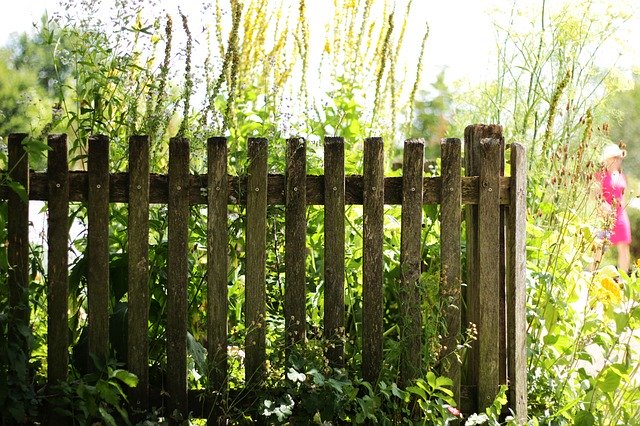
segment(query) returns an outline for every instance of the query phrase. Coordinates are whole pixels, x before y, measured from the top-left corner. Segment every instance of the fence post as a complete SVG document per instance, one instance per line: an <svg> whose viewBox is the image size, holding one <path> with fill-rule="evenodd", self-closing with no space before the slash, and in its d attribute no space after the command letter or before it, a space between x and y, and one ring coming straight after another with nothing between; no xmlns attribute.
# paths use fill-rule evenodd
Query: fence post
<svg viewBox="0 0 640 426"><path fill-rule="evenodd" d="M287 345L304 341L306 333L306 263L306 233L307 229L306 216L306 144L303 138L292 138L287 141L287 158L285 176L286 189L285 224L285 299L284 307L285 326L287 337Z"/></svg>
<svg viewBox="0 0 640 426"><path fill-rule="evenodd" d="M401 290L399 296L400 309L402 321L401 334L401 354L400 381L403 388L409 385L411 381L420 377L422 369L422 324L420 284L422 252L421 247L424 161L424 143L422 139L405 141L403 157L402 194L401 239L400 263L401 267Z"/></svg>
<svg viewBox="0 0 640 426"><path fill-rule="evenodd" d="M478 205L469 204L465 206L466 249L467 255L467 266L466 277L467 287L463 289L463 297L466 302L463 312L463 323L473 325L479 333L480 314L481 310L480 301L480 248L485 244L479 242L480 217ZM467 176L480 176L481 145L480 141L485 138L502 140L502 128L498 125L470 125L465 128L464 137L464 149L465 171ZM468 352L467 371L464 383L465 387L461 389L461 397L465 397L462 401L464 411L474 412L483 409L478 398L480 382L479 377L485 366L481 364L479 349L480 335L477 341L473 342ZM491 253L494 257L499 258L499 241ZM494 294L492 303L499 305L499 288ZM478 193L482 190L481 184L477 189ZM485 198L489 194L485 186ZM501 164L497 164L499 174ZM495 270L500 270L498 265ZM499 347L494 350L499 352ZM495 330L496 336L499 330ZM468 407L463 403L469 403ZM499 374L499 369L495 374Z"/></svg>
<svg viewBox="0 0 640 426"><path fill-rule="evenodd" d="M88 338L89 352L93 354L104 363L107 359L109 348L109 238L109 139L105 136L100 135L90 137L88 143L88 204L87 208L88 220L87 251L90 266L87 272L88 328ZM95 370L93 363L89 361L89 371Z"/></svg>
<svg viewBox="0 0 640 426"><path fill-rule="evenodd" d="M248 138L248 163L246 230L246 271L245 320L246 326L245 357L245 381L248 389L261 383L265 372L266 350L266 289L265 284L266 274L265 270L266 262L266 221L267 199L267 164L268 144L266 139L258 138Z"/></svg>
<svg viewBox="0 0 640 426"><path fill-rule="evenodd" d="M48 319L47 343L48 347L48 386L55 386L61 381L66 381L68 370L68 352L69 340L68 317L68 240L69 220L68 216L69 202L69 188L67 150L67 138L65 134L49 135L48 140L50 150L48 154L48 195L49 199L48 240L48 278L49 282L47 295Z"/></svg>
<svg viewBox="0 0 640 426"><path fill-rule="evenodd" d="M362 371L364 380L373 383L377 382L381 370L383 357L383 245L384 223L384 171L383 140L379 138L367 138L364 145L363 208L364 225L363 230L363 296Z"/></svg>
<svg viewBox="0 0 640 426"><path fill-rule="evenodd" d="M25 200L15 189L9 190L8 195L7 231L8 245L8 280L10 303L10 317L9 340L18 343L25 356L24 371L28 371L27 364L29 357L29 349L28 336L21 332L18 325L25 327L21 330L26 330L30 322L30 311L28 294L29 278L29 165L28 154L22 144L27 136L26 134L11 134L8 138L8 160L9 178L12 184L20 185L24 191ZM30 379L25 375L25 380Z"/></svg>
<svg viewBox="0 0 640 426"><path fill-rule="evenodd" d="M148 340L149 292L149 262L148 258L149 228L149 138L145 136L132 136L129 140L128 225L128 343L127 363L128 369L138 377L138 385L131 392L133 406L135 411L146 412L149 401L149 371L148 364L149 344Z"/></svg>
<svg viewBox="0 0 640 426"><path fill-rule="evenodd" d="M227 140L223 137L217 137L208 139L208 160L207 197L208 207L207 230L207 310L208 362L210 370L209 378L213 391L220 394L220 401L224 401L227 390L227 374L228 366L227 362L228 294L228 214L227 210L228 194L227 163ZM214 407L209 417L210 421L215 424L217 420L219 407Z"/></svg>
<svg viewBox="0 0 640 426"><path fill-rule="evenodd" d="M527 416L527 379L526 314L526 176L527 168L525 150L522 144L514 143L511 147L510 165L511 169L511 197L508 209L507 258L507 306L508 354L509 406L513 409L517 421L525 423Z"/></svg>
<svg viewBox="0 0 640 426"><path fill-rule="evenodd" d="M459 139L444 139L441 144L441 165L442 175L440 220L441 226L440 246L441 252L441 280L440 295L444 310L444 316L447 326L447 331L442 341L443 349L441 371L449 377L453 383L452 388L457 405L461 407L460 391L461 375L461 364L455 355L461 332L461 240L460 236L461 222L461 143Z"/></svg>
<svg viewBox="0 0 640 426"><path fill-rule="evenodd" d="M324 295L324 335L330 343L327 353L328 360L334 365L344 365L344 351L341 339L344 335L344 321L345 309L344 305L345 261L344 257L345 247L345 225L344 221L345 197L344 140L337 137L326 137L324 143L324 160L325 164L324 177L324 202L325 206L324 217L325 260L324 267L325 290Z"/></svg>
<svg viewBox="0 0 640 426"><path fill-rule="evenodd" d="M188 412L187 383L187 351L186 347L187 333L187 303L188 263L189 186L189 141L185 138L177 137L170 140L168 188L168 230L167 291L167 323L166 327L167 341L167 387L169 395L169 412L171 417L176 411L185 418Z"/></svg>
<svg viewBox="0 0 640 426"><path fill-rule="evenodd" d="M480 141L480 162L479 166L480 180L478 210L478 258L479 315L477 327L478 331L479 365L478 376L478 409L482 410L491 405L499 389L500 383L500 366L501 362L500 343L501 316L500 311L500 261L500 224L500 199L499 195L501 146L500 141L496 139L485 138Z"/></svg>

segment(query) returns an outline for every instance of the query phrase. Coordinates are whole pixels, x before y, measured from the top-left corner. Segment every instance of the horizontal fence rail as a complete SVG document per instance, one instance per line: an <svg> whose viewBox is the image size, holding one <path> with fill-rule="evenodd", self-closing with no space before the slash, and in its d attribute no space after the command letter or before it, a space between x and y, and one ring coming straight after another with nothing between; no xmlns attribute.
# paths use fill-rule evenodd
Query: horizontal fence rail
<svg viewBox="0 0 640 426"><path fill-rule="evenodd" d="M129 203L131 191L129 187L130 172L110 173L109 180L109 203ZM69 202L88 202L88 171L68 171ZM187 185L188 201L190 205L204 205L208 204L207 174L193 174L189 176ZM150 174L148 178L149 182L149 204L168 204L169 196L168 175ZM29 176L30 185L29 192L29 199L35 201L49 201L51 194L48 186L49 176L46 172L30 171ZM268 174L267 179L267 205L286 205L286 180L284 175ZM306 179L306 205L324 205L326 196L324 176L308 175ZM230 205L236 204L247 205L247 177L227 176L228 193L226 202ZM364 182L363 176L345 175L345 205L363 205ZM476 176L462 176L460 184L462 204L478 205L480 190L480 178ZM423 204L442 204L442 177L423 177ZM402 205L402 177L384 177L384 205ZM501 205L508 205L510 201L510 191L511 181L509 177L499 177L499 199ZM6 199L10 190L4 186L0 191L0 198Z"/></svg>
<svg viewBox="0 0 640 426"><path fill-rule="evenodd" d="M107 358L109 350L109 203L128 203L128 323L127 368L138 376L139 384L130 394L136 411L163 404L172 412L216 419L220 412L215 403L187 387L187 346L188 230L191 205L207 205L206 350L210 367L208 396L227 394L228 288L228 204L246 204L245 303L245 382L248 388L260 389L266 370L266 254L267 206L284 204L286 289L284 307L287 343L304 342L306 334L306 205L324 205L324 337L336 341L345 325L345 205L363 205L363 259L362 378L375 384L383 367L385 288L384 265L384 205L401 205L401 233L399 299L403 321L398 327L404 344L400 356L400 382L406 386L422 374L422 301L418 286L421 274L421 238L424 204L440 204L441 296L447 331L442 337L441 372L452 379L454 396L465 412L483 410L492 402L501 384L509 384L509 406L521 420L526 418L526 337L524 265L525 261L526 166L523 147L515 143L509 146L511 176L504 176L505 146L500 126L473 125L466 128L464 146L458 138L441 141L441 177L424 177L424 141L411 139L404 144L403 177L384 177L383 139L371 137L364 142L363 176L345 176L344 140L340 138L324 139L324 176L306 175L306 142L298 137L287 141L285 174L268 174L268 140L259 138L248 139L246 176L229 176L227 169L227 139L210 137L207 144L207 174L189 174L190 141L177 137L170 140L168 174L149 174L149 138L137 135L129 140L129 172L109 174L108 137L95 135L88 140L88 171L69 171L66 135L49 135L48 171L29 171L27 154L21 145L26 135L9 136L9 178L25 187L29 200L48 201L48 383L52 385L67 378L69 361L68 308L68 238L69 202L84 202L87 208L89 273L87 279L89 349L96 357ZM167 203L168 231L166 350L168 377L161 393L150 388L148 327L149 317L149 205ZM9 281L12 307L24 306L28 279L28 203L3 185L0 196L9 202ZM472 323L478 332L464 365L452 355L461 334ZM339 342L325 353L331 365L344 365L344 348ZM466 270L462 262L462 239L466 240ZM25 310L15 309L16 320L25 318Z"/></svg>

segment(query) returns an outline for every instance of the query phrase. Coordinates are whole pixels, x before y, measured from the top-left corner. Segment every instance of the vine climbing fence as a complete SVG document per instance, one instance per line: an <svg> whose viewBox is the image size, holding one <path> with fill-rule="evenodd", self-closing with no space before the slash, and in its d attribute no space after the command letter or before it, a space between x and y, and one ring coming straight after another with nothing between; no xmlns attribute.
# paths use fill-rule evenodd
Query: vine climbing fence
<svg viewBox="0 0 640 426"><path fill-rule="evenodd" d="M441 176L427 177L424 172L424 143L420 140L405 141L401 177L384 177L383 139L365 139L362 176L345 176L344 139L333 137L324 139L324 176L306 175L306 142L298 137L287 141L286 170L283 175L268 174L268 140L248 138L246 176L228 175L226 138L210 138L207 144L207 174L197 175L189 172L189 140L177 137L170 140L168 174L150 174L148 136L130 137L127 173L109 173L109 138L97 135L88 140L87 171L70 171L66 135L50 135L47 171L30 171L24 133L8 137L8 177L25 188L30 200L46 200L48 216L47 296L48 338L48 385L67 379L69 367L68 284L69 202L86 202L88 220L87 251L88 350L101 358L109 355L109 203L128 203L128 304L126 368L140 379L130 398L141 411L159 402L173 411L205 417L216 412L214 398L195 398L204 393L187 388L187 340L188 232L191 205L207 206L207 254L206 347L210 370L209 382L220 393L228 392L228 205L246 204L245 301L245 386L260 385L266 369L266 297L265 274L267 206L285 205L285 328L289 342L303 342L307 331L305 258L307 225L305 212L308 205L324 205L324 335L331 340L345 327L345 205L362 204L363 236L362 379L375 383L383 367L384 286L399 285L403 343L399 378L404 385L421 375L423 322L421 295L418 284L421 274L421 238L424 204L440 205L441 299L444 303L447 332L442 337L442 347L455 350L464 327L473 322L478 330L465 361L449 356L441 371L452 379L455 399L468 413L489 406L503 383L508 385L508 405L520 419L526 418L525 207L526 166L523 146L516 143L505 145L500 126L474 125L466 128L464 139L446 139L441 142ZM149 382L149 205L155 203L168 204L166 354L167 374L165 390L153 390ZM16 320L29 321L27 289L29 285L29 202L4 186L1 198L8 200L8 282ZM384 205L401 205L401 282L392 284L384 277ZM339 344L325 352L329 362L341 365L345 349ZM505 177L505 152L509 171Z"/></svg>

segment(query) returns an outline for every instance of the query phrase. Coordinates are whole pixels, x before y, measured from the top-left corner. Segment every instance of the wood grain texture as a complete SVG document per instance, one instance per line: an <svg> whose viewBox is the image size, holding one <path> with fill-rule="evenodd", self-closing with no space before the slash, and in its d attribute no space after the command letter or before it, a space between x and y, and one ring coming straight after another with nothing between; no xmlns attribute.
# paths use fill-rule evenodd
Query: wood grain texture
<svg viewBox="0 0 640 426"><path fill-rule="evenodd" d="M498 195L501 151L500 139L484 138L480 141L479 158L479 170L481 181L481 186L478 210L478 260L479 316L477 325L478 333L479 362L480 368L478 372L478 408L483 411L492 403L499 389L500 383L500 366L502 361L500 355L500 325L501 321L499 297L501 280L500 275L500 207Z"/></svg>
<svg viewBox="0 0 640 426"><path fill-rule="evenodd" d="M461 292L461 240L460 236L462 209L461 204L461 143L459 139L444 139L441 144L442 194L442 201L440 213L441 231L440 240L441 262L441 274L440 297L444 312L447 329L442 341L443 348L441 372L451 379L453 383L452 388L457 405L460 406L461 365L455 353L461 334L461 311L462 307Z"/></svg>
<svg viewBox="0 0 640 426"><path fill-rule="evenodd" d="M47 293L48 321L47 343L48 347L48 385L55 386L58 382L66 380L68 371L68 352L69 342L68 319L68 265L69 197L67 151L67 142L66 135L51 135L47 138L50 149L48 156L48 174L49 178L48 187L51 198L48 205L49 209L48 230L48 289Z"/></svg>
<svg viewBox="0 0 640 426"><path fill-rule="evenodd" d="M414 380L422 376L422 308L420 290L421 285L420 281L422 257L421 243L422 231L422 190L424 167L424 140L407 140L404 145L403 162L403 192L401 226L401 250L400 254L401 272L401 290L399 294L400 314L403 322L400 327L401 343L400 385L405 388Z"/></svg>
<svg viewBox="0 0 640 426"><path fill-rule="evenodd" d="M8 192L7 230L8 248L7 252L8 260L8 280L10 308L11 315L10 319L9 336L10 341L17 342L24 353L28 354L29 348L28 339L17 329L20 324L28 326L30 321L30 313L28 292L29 280L29 204L28 200L23 200L17 192L12 190ZM12 182L21 186L27 195L29 191L29 163L28 154L22 144L27 136L26 134L13 134L8 137L8 161L9 177ZM27 368L26 361L24 367Z"/></svg>
<svg viewBox="0 0 640 426"><path fill-rule="evenodd" d="M324 181L325 193L324 230L325 248L324 277L325 281L324 296L324 336L331 342L327 352L328 359L333 365L338 366L344 365L344 346L342 342L345 324L345 217L345 183L344 160L344 139L337 138L326 138L324 142L324 158L325 168Z"/></svg>
<svg viewBox="0 0 640 426"><path fill-rule="evenodd" d="M105 136L100 135L90 137L88 141L88 202L87 211L88 219L87 252L90 266L87 272L88 326L89 352L105 363L109 354L109 302L110 298L109 279L109 139ZM88 366L93 370L93 362Z"/></svg>
<svg viewBox="0 0 640 426"><path fill-rule="evenodd" d="M208 139L208 170L207 195L208 202L207 237L207 282L208 286L207 297L207 314L208 358L211 370L210 381L213 391L219 392L224 395L227 390L227 374L228 368L227 357L228 309L228 238L227 223L228 219L227 202L228 197L227 174L227 142L226 138L217 137Z"/></svg>
<svg viewBox="0 0 640 426"><path fill-rule="evenodd" d="M186 417L188 413L187 392L187 286L189 278L188 263L188 234L189 212L188 192L189 172L189 143L187 139L178 137L170 139L169 150L169 192L168 215L167 294L167 368L170 373L167 376L167 388L169 395L169 412L172 413L176 410Z"/></svg>
<svg viewBox="0 0 640 426"><path fill-rule="evenodd" d="M306 144L303 138L294 138L287 141L285 225L285 290L284 313L288 344L303 342L306 337L306 252L306 232L307 228L306 215Z"/></svg>
<svg viewBox="0 0 640 426"><path fill-rule="evenodd" d="M462 178L462 185L470 179L474 179L474 203L466 202L464 188L462 194L462 201L465 206L464 211L467 267L464 275L467 285L463 289L463 297L464 301L462 313L462 324L478 327L479 317L479 300L480 296L479 277L479 246L478 241L479 219L478 207L480 187L480 141L484 138L493 138L498 139L502 138L502 128L498 125L487 125L477 124L466 126L464 134L464 163L466 176ZM467 371L462 384L470 390L473 395L477 392L480 368L479 351L479 344L475 340L468 351ZM471 403L474 412L479 409L476 397ZM494 253L497 258L500 249L496 247ZM509 201L507 196L505 204Z"/></svg>
<svg viewBox="0 0 640 426"><path fill-rule="evenodd" d="M363 232L363 304L362 337L362 376L365 381L376 383L379 377L382 365L383 353L383 245L384 227L384 169L383 142L381 138L369 138L365 140L364 149Z"/></svg>
<svg viewBox="0 0 640 426"><path fill-rule="evenodd" d="M507 284L507 327L509 396L509 405L515 413L516 421L525 422L527 418L527 342L526 332L527 328L526 315L526 174L527 168L525 150L524 146L515 142L511 147L510 163L513 188L511 192L511 203L508 209L507 226L507 270L506 274Z"/></svg>
<svg viewBox="0 0 640 426"><path fill-rule="evenodd" d="M266 262L266 219L267 197L267 164L268 144L266 139L250 138L248 142L248 158L249 164L248 173L246 226L246 245L245 319L247 332L245 346L245 380L249 389L254 389L261 384L265 372L266 350L266 335L265 331L266 317L266 291L265 284L266 274L265 270Z"/></svg>
<svg viewBox="0 0 640 426"><path fill-rule="evenodd" d="M128 211L128 278L128 348L127 359L128 369L138 377L138 384L131 392L131 402L136 410L143 412L148 409L149 371L148 365L149 351L148 328L150 297L149 292L149 259L148 255L149 239L149 139L145 136L134 136L129 139L129 171L128 192L129 196Z"/></svg>

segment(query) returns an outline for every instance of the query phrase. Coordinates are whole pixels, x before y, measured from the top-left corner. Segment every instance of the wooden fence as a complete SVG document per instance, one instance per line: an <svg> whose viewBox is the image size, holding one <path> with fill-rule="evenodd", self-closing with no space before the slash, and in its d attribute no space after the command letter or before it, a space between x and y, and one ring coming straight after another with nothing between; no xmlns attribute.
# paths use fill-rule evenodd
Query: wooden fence
<svg viewBox="0 0 640 426"><path fill-rule="evenodd" d="M170 140L168 175L149 174L149 139L143 136L130 138L128 173L109 173L108 138L101 135L89 138L88 171L69 171L66 135L49 135L48 171L32 172L22 142L26 135L11 135L8 139L10 178L26 187L30 200L48 200L48 383L54 384L67 378L69 360L68 301L68 227L70 202L86 202L88 218L88 350L103 357L109 352L109 203L128 203L128 342L127 369L139 376L139 384L131 396L138 409L146 409L155 397L150 393L148 351L149 275L148 252L150 203L168 203L168 235L166 352L168 373L164 401L172 412L203 414L187 386L187 241L190 204L207 205L207 351L213 367L210 380L224 389L227 372L227 246L227 205L246 204L246 382L259 382L265 370L265 273L267 205L285 205L286 288L284 310L288 338L295 341L305 337L305 273L306 205L324 205L325 254L324 333L329 338L345 325L345 237L344 210L346 204L363 204L363 270L362 377L375 383L383 363L383 266L384 205L402 205L401 238L401 309L404 344L401 363L401 382L408 383L420 373L422 323L420 294L416 285L421 273L421 232L423 204L441 204L441 296L448 305L445 311L448 329L442 343L446 348L455 348L462 329L470 323L477 325L477 335L464 366L453 359L443 368L453 380L455 397L466 410L483 409L492 402L501 384L509 384L509 406L519 418L526 418L525 203L526 164L523 146L510 143L510 176L504 176L505 146L500 126L474 125L465 130L463 159L460 139L442 140L441 177L424 177L423 141L411 139L404 144L403 177L384 177L383 142L380 138L365 139L363 176L344 176L344 141L340 138L324 139L324 176L306 175L306 142L301 139L288 140L285 175L269 175L267 169L268 142L257 137L248 141L248 172L246 177L228 176L226 138L208 139L207 175L189 174L189 141L180 137ZM27 305L29 205L5 187L1 196L9 202L9 281L12 305L18 307ZM461 266L461 232L465 220L467 271ZM337 363L344 352L339 345L327 353L330 360ZM30 311L23 309L16 314L28 320Z"/></svg>

